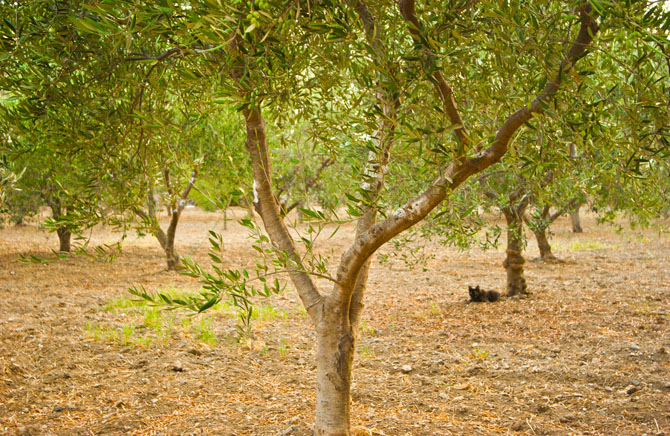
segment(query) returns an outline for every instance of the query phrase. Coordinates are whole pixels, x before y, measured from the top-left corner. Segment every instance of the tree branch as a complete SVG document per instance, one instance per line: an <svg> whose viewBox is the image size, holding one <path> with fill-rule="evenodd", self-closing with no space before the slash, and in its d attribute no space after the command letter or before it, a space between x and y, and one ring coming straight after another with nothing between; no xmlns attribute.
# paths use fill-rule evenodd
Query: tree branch
<svg viewBox="0 0 670 436"><path fill-rule="evenodd" d="M254 183L254 205L264 223L264 227L279 250L287 254L290 264L285 267L294 283L305 308L316 323L320 318L318 307L322 299L310 275L306 271L298 254L294 241L281 217L278 203L272 191L272 181L264 120L258 106L250 108L246 107L243 112L247 129L247 137L245 144L252 160Z"/></svg>
<svg viewBox="0 0 670 436"><path fill-rule="evenodd" d="M492 145L468 159L454 161L441 170L439 175L432 184L422 193L391 213L387 219L374 225L357 239L357 243L343 254L340 270L356 273L373 253L385 243L395 236L423 219L446 197L448 190L453 190L474 174L480 172L499 161L506 152L512 135L535 113L542 113L546 104L558 90L562 81L562 75L569 71L585 52L599 28L594 18L590 14L592 8L588 5L581 5L578 10L581 22L579 33L559 68L557 75L535 98L529 107L522 108L513 113L500 128ZM410 21L413 14L413 0L400 0ZM338 270L337 281L344 279Z"/></svg>
<svg viewBox="0 0 670 436"><path fill-rule="evenodd" d="M376 145L375 150L369 150L366 166L363 171L360 188L366 192L369 202L362 215L357 221L356 234L352 250L360 243L361 236L377 223L378 208L376 203L383 189L392 147L395 139L396 117L400 104L398 91L383 85L382 71L391 71L380 27L370 12L366 3L360 0L349 0L348 4L354 8L362 21L367 42L373 49L375 56L373 65L377 65L377 82L376 101L382 109L382 114L377 118ZM344 254L336 274L337 279L345 286L335 286L330 298L348 311L349 320L354 330L358 326L363 307L363 301L366 288L370 263L369 256L364 259L360 267L355 269L348 269L347 260Z"/></svg>
<svg viewBox="0 0 670 436"><path fill-rule="evenodd" d="M453 131L460 145L461 153L469 149L469 136L466 130L455 100L453 89L448 84L439 70L432 71L431 81L435 87L442 102L444 110L448 117L451 124L457 126ZM413 37L416 44L420 44L424 46L424 53L432 59L436 58L434 53L427 40L423 34L422 27L416 16L415 9L415 0L398 0L398 7L404 20L409 23L408 30Z"/></svg>
<svg viewBox="0 0 670 436"><path fill-rule="evenodd" d="M590 15L591 5L581 5L578 10L581 21L580 30L568 53L561 63L555 78L547 84L543 90L534 98L530 105L519 109L509 117L497 132L494 142L485 150L476 154L473 158L468 159L456 175L459 184L472 174L481 171L492 164L497 163L506 152L512 136L519 128L535 114L540 114L544 112L544 108L560 87L564 75L572 69L579 58L584 55L599 27L594 18Z"/></svg>
<svg viewBox="0 0 670 436"><path fill-rule="evenodd" d="M188 182L187 186L184 189L180 195L180 201L177 210L178 213L181 213L186 205L186 200L187 200L191 190L194 185L198 175L198 168L195 168L192 173L191 177Z"/></svg>

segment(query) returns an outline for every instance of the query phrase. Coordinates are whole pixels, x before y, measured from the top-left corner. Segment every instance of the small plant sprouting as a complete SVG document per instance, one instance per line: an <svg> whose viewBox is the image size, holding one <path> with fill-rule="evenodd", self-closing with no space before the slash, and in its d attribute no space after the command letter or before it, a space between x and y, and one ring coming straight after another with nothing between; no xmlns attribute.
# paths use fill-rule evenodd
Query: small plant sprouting
<svg viewBox="0 0 670 436"><path fill-rule="evenodd" d="M476 345L474 345L472 350L471 353L471 357L474 359L484 360L488 358L489 356L489 352L483 348Z"/></svg>
<svg viewBox="0 0 670 436"><path fill-rule="evenodd" d="M368 325L366 320L363 320L360 328L362 333L370 336L374 336L376 331L374 327Z"/></svg>
<svg viewBox="0 0 670 436"><path fill-rule="evenodd" d="M359 348L359 354L362 360L363 359L375 358L375 353L373 349L366 345L360 345Z"/></svg>
<svg viewBox="0 0 670 436"><path fill-rule="evenodd" d="M128 323L130 324L124 324L122 327L122 344L125 345L129 344L133 342L134 327L133 323Z"/></svg>
<svg viewBox="0 0 670 436"><path fill-rule="evenodd" d="M279 351L281 358L286 358L288 352L288 348L286 339L282 337L281 342L279 347Z"/></svg>

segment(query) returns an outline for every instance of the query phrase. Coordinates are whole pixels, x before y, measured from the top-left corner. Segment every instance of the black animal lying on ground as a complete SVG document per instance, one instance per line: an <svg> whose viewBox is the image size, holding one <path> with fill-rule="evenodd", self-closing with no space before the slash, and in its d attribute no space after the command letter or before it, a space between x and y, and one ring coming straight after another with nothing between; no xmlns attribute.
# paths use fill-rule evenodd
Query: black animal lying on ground
<svg viewBox="0 0 670 436"><path fill-rule="evenodd" d="M486 302L484 301L494 302L499 300L501 295L499 292L492 290L486 291L488 290L480 289L479 285L475 287L469 286L469 293L471 302Z"/></svg>

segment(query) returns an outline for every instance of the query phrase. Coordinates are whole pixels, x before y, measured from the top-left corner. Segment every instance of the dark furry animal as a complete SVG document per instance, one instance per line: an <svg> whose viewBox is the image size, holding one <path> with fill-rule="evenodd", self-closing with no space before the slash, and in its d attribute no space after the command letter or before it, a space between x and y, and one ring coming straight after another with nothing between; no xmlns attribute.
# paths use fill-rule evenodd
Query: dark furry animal
<svg viewBox="0 0 670 436"><path fill-rule="evenodd" d="M471 302L483 302L487 301L492 302L498 301L500 298L500 293L496 291L492 290L486 291L488 290L481 289L479 285L475 287L469 286L469 293Z"/></svg>

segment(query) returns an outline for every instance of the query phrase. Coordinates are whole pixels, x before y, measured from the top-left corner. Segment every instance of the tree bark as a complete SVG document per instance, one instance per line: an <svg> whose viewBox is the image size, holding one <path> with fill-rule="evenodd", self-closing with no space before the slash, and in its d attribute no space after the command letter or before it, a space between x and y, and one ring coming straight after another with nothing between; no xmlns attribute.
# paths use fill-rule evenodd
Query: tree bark
<svg viewBox="0 0 670 436"><path fill-rule="evenodd" d="M176 231L181 214L186 205L186 201L197 178L199 169L195 168L188 183L181 194L177 194L173 192L168 170L164 170L164 177L167 189L172 198L168 207L170 222L166 233L160 226L156 212L156 203L152 187L149 192L146 212L138 208L132 210L148 224L150 232L154 235L165 252L168 271L175 271L179 269L181 259L175 248Z"/></svg>
<svg viewBox="0 0 670 436"><path fill-rule="evenodd" d="M179 219L178 215L172 213L170 225L170 228L173 228L172 232L168 231L167 233L161 228L155 216L153 218L149 217L150 223L150 232L158 241L166 256L167 268L169 271L173 271L177 270L180 263L180 257L176 252L174 244L177 224ZM147 215L141 211L136 211L137 214L144 218Z"/></svg>
<svg viewBox="0 0 670 436"><path fill-rule="evenodd" d="M66 227L64 226L57 229L57 236L58 234L60 248L59 249L60 252L71 252L71 231Z"/></svg>
<svg viewBox="0 0 670 436"><path fill-rule="evenodd" d="M523 267L525 260L523 256L523 218L528 202L527 197L515 205L514 202L519 195L511 195L511 204L502 209L507 225L507 243L506 258L503 263L507 273L507 295L512 296L528 293Z"/></svg>
<svg viewBox="0 0 670 436"><path fill-rule="evenodd" d="M350 399L351 371L355 347L355 331L338 310L330 312L317 327L317 397L315 427L314 432L315 436L350 436Z"/></svg>
<svg viewBox="0 0 670 436"><path fill-rule="evenodd" d="M575 209L570 212L570 216L572 225L572 229L573 233L582 233L583 231L581 224L580 216L579 211L581 205L578 205Z"/></svg>
<svg viewBox="0 0 670 436"><path fill-rule="evenodd" d="M535 236L540 254L540 259L545 262L553 262L557 261L556 257L553 254L547 235L548 228L556 219L564 213L566 208L558 211L552 215L550 215L550 205L545 205L542 210L541 214L536 220L531 220L528 216L524 214L524 219L532 231Z"/></svg>
<svg viewBox="0 0 670 436"><path fill-rule="evenodd" d="M59 240L59 252L71 252L71 230L66 226L61 226L56 230ZM57 221L67 215L67 207L63 207L59 198L54 198L52 197L47 199L47 203L52 211L52 218Z"/></svg>
<svg viewBox="0 0 670 436"><path fill-rule="evenodd" d="M552 249L547 237L547 227L544 227L533 231L536 238L540 254L541 260L547 262L555 262L557 259L552 252Z"/></svg>
<svg viewBox="0 0 670 436"><path fill-rule="evenodd" d="M165 246L163 247L166 255L167 263L167 269L170 271L176 271L180 265L180 257L175 249L175 242L176 230L180 216L182 210L173 210L167 233L165 235Z"/></svg>

